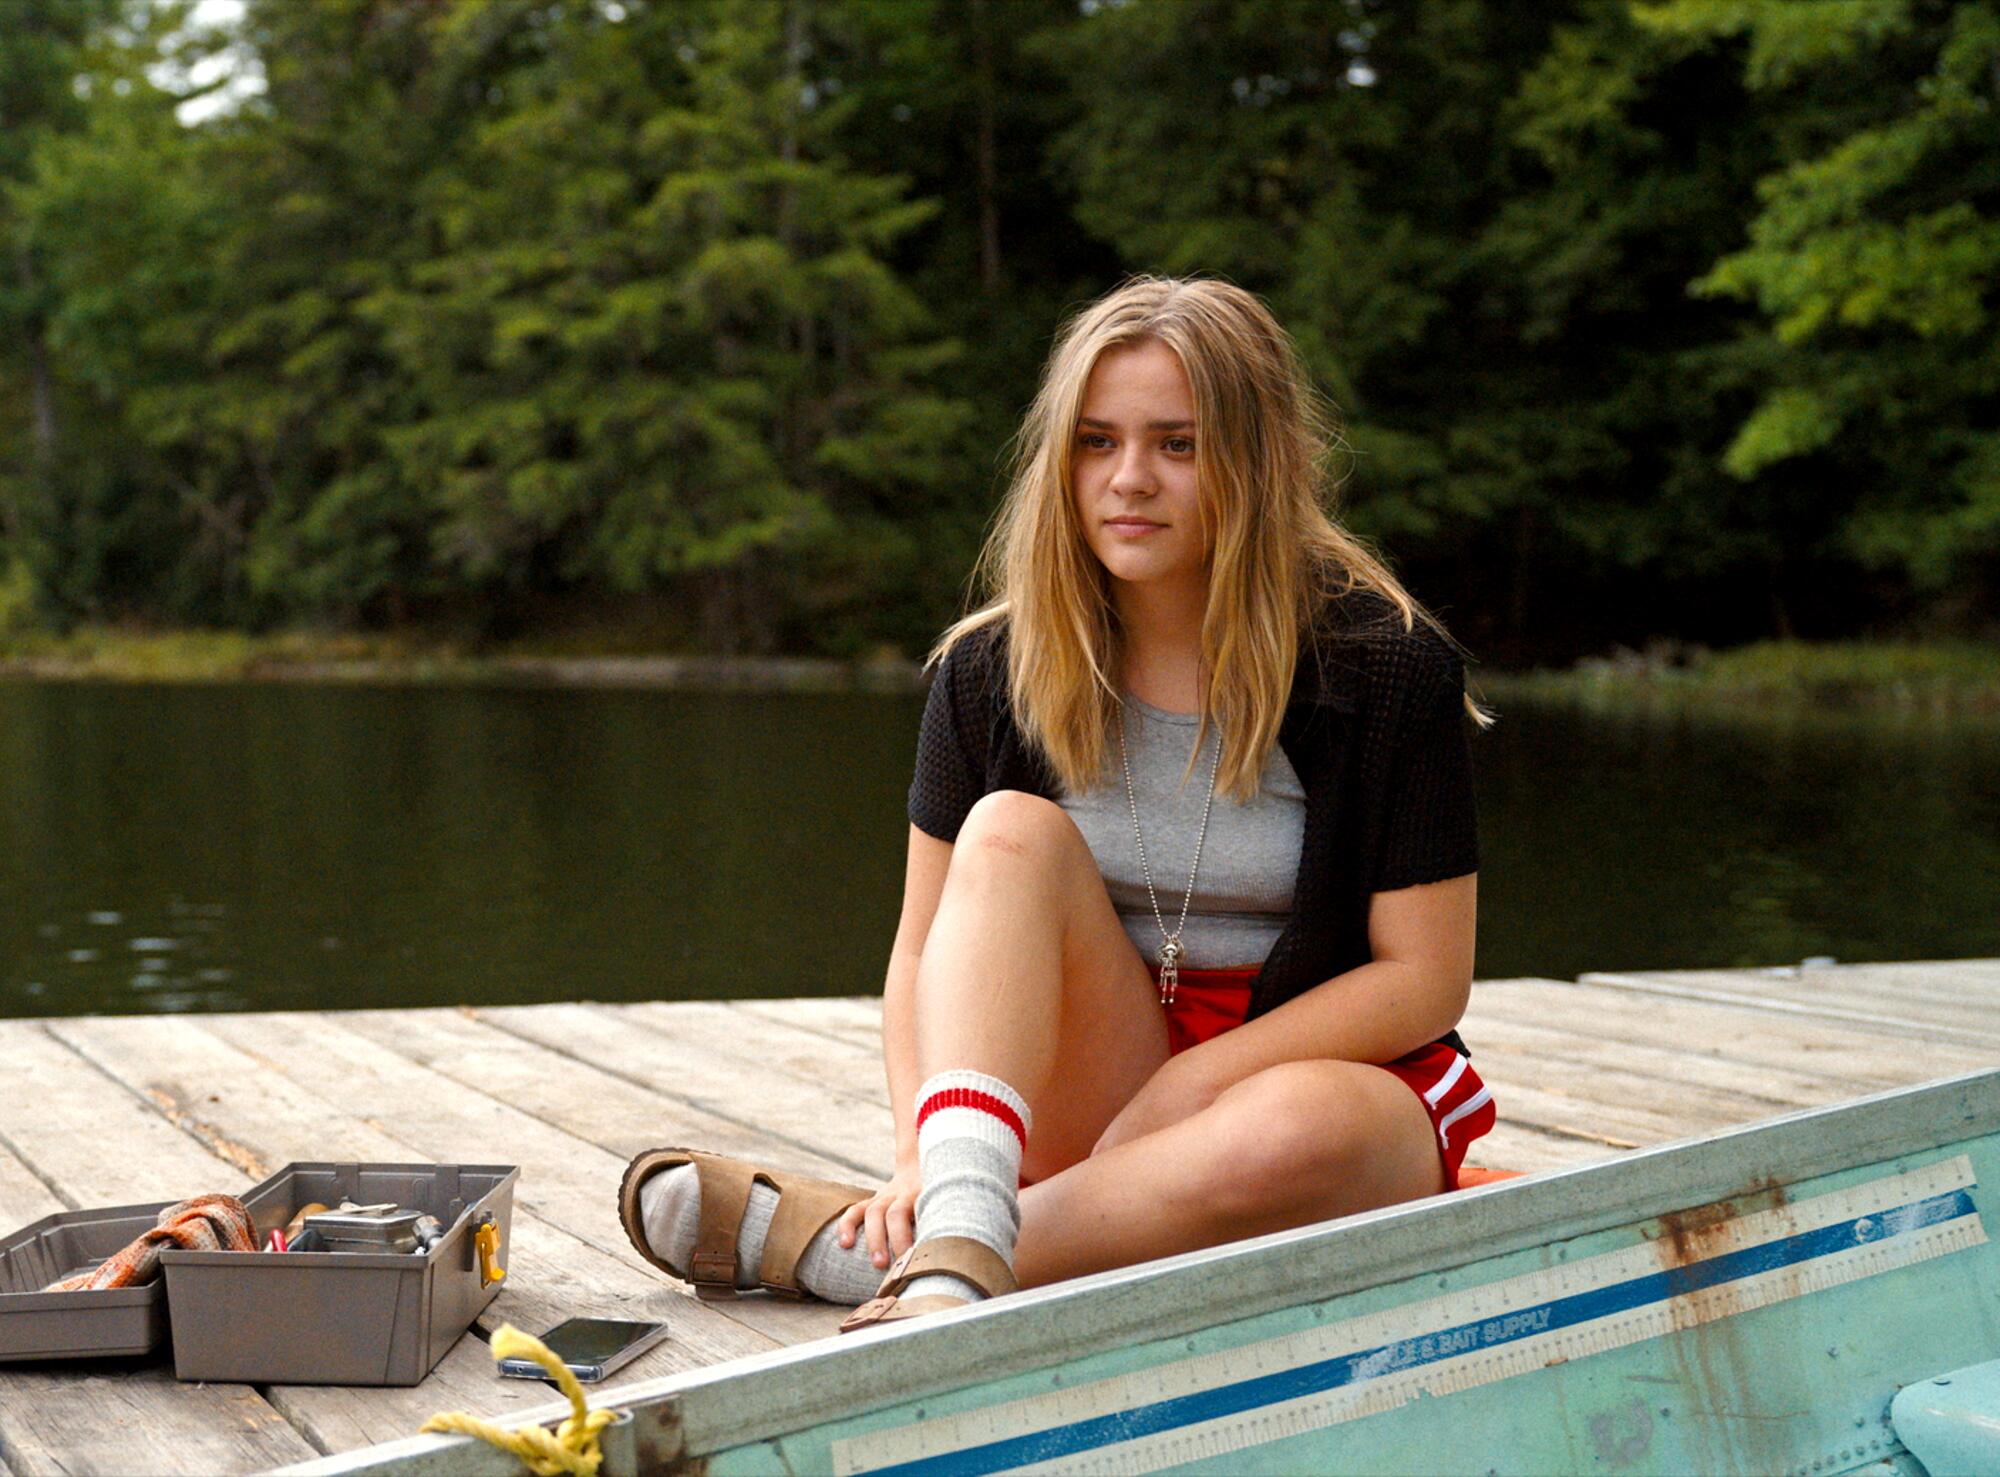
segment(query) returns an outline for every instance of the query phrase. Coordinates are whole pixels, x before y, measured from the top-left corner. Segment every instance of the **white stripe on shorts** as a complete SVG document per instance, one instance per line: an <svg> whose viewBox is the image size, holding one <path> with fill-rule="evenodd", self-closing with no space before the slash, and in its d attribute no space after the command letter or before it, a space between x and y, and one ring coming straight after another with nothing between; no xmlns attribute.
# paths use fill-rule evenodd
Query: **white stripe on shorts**
<svg viewBox="0 0 2000 1477"><path fill-rule="evenodd" d="M1448 1131L1453 1124L1492 1101L1490 1089L1482 1085L1478 1092L1438 1122L1437 1132L1440 1143L1448 1146Z"/></svg>
<svg viewBox="0 0 2000 1477"><path fill-rule="evenodd" d="M1468 1068L1467 1058L1463 1054L1454 1053L1452 1064L1443 1076L1422 1095L1426 1105L1435 1108Z"/></svg>

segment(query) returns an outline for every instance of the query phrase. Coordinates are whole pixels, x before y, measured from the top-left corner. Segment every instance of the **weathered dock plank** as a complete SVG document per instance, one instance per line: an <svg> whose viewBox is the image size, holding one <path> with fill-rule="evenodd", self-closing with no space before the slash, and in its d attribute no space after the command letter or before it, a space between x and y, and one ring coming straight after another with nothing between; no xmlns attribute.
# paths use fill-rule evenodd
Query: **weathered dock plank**
<svg viewBox="0 0 2000 1477"><path fill-rule="evenodd" d="M821 1033L879 1052L880 1042L880 999L832 998L827 999L729 1001L729 1007L743 1014Z"/></svg>
<svg viewBox="0 0 2000 1477"><path fill-rule="evenodd" d="M45 1216L76 1208L58 1195L34 1168L7 1149L0 1147L0 1226L9 1229L28 1224ZM4 1061L4 1045L0 1045L0 1061Z"/></svg>
<svg viewBox="0 0 2000 1477"><path fill-rule="evenodd" d="M645 1002L612 1007L621 1019L642 1021L658 1031L685 1034L711 1048L744 1059L760 1062L844 1098L888 1106L880 1045L880 1001L800 1002L804 1004L836 1003L857 1006L875 1021L866 1034L819 1031L807 1022L786 1021L740 1008L746 1002Z"/></svg>
<svg viewBox="0 0 2000 1477"><path fill-rule="evenodd" d="M1770 1011L1751 993L1704 1000L1606 984L1592 977L1575 985L1543 981L1510 981L1478 984L1464 1028L1477 1052L1487 1021L1562 1023L1580 1049L1617 1050L1621 1044L1655 1046L1696 1058L1713 1058L1737 1067L1747 1082L1755 1071L1795 1067L1853 1087L1857 1093L1908 1083L1926 1067L1941 1076L1992 1062L1991 1049L1930 1039L1919 1054L1905 1043L1868 1026L1811 1015Z"/></svg>
<svg viewBox="0 0 2000 1477"><path fill-rule="evenodd" d="M103 1206L182 1198L191 1184L233 1191L252 1182L242 1166L178 1129L143 1093L105 1076L91 1063L68 1048L39 1022L0 1022L0 1055L14 1080L40 1085L38 1091L0 1093L0 1135L14 1152L37 1169L71 1206Z"/></svg>
<svg viewBox="0 0 2000 1477"><path fill-rule="evenodd" d="M718 1151L759 1158L784 1150L807 1155L812 1173L839 1174L847 1167L812 1150L758 1128L741 1106L738 1118L723 1117L694 1104L680 1094L652 1087L578 1056L558 1057L546 1046L499 1029L467 1013L449 1010L334 1013L324 1017L416 1064L624 1158L660 1143L663 1130L690 1142L718 1145ZM617 1034L616 1022L606 1021L602 1033L607 1045Z"/></svg>
<svg viewBox="0 0 2000 1477"><path fill-rule="evenodd" d="M1777 1016L1736 1002L1700 1002L1637 994L1613 988L1538 980L1507 980L1478 985L1463 1028L1482 1067L1505 1058L1508 1077L1530 1074L1549 1062L1586 1066L1609 1061L1676 1087L1687 1082L1774 1102L1770 1111L1817 1104L1908 1082L1911 1066L1906 1048L1885 1049L1883 1037L1840 1023ZM1992 1060L1991 1052L1937 1042L1924 1053L1938 1075L1974 1069Z"/></svg>
<svg viewBox="0 0 2000 1477"><path fill-rule="evenodd" d="M0 1408L0 1451L17 1477L152 1474L207 1474L254 1472L311 1459L318 1454L280 1412L246 1385L180 1385L163 1366L125 1367L114 1361L92 1361L5 1374L5 1402Z"/></svg>
<svg viewBox="0 0 2000 1477"><path fill-rule="evenodd" d="M806 1052L779 1039L788 1033L774 1023L763 1033L725 1009L699 1012L676 1006L619 1008L557 1005L479 1011L479 1020L569 1060L612 1075L703 1114L723 1119L773 1142L826 1162L837 1179L887 1175L893 1165L894 1121L886 1103L854 1090L855 1072L847 1062L832 1063L822 1078L793 1067ZM637 1126L653 1136L643 1148L666 1143L644 1119ZM808 1047L826 1045L826 1038L790 1032ZM689 1145L707 1147L712 1140L697 1137Z"/></svg>
<svg viewBox="0 0 2000 1477"><path fill-rule="evenodd" d="M1606 972L1584 974L1580 983L1697 1001L1747 1004L1764 1012L1840 1022L1861 1028L1875 1035L1987 1048L2000 1047L2000 959L1921 961L1772 969Z"/></svg>

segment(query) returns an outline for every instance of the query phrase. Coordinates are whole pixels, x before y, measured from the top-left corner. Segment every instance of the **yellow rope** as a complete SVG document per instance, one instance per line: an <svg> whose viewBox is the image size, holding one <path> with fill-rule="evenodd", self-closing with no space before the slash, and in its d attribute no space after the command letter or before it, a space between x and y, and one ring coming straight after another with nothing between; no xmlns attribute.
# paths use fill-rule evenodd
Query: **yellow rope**
<svg viewBox="0 0 2000 1477"><path fill-rule="evenodd" d="M597 1433L617 1418L618 1412L611 1409L590 1410L577 1377L541 1341L505 1323L491 1337L491 1352L496 1360L519 1357L530 1358L548 1370L571 1403L574 1412L552 1432L541 1426L521 1426L511 1431L489 1421L460 1412L441 1413L431 1417L419 1429L423 1432L459 1433L482 1439L517 1456L538 1477L594 1477L602 1460Z"/></svg>

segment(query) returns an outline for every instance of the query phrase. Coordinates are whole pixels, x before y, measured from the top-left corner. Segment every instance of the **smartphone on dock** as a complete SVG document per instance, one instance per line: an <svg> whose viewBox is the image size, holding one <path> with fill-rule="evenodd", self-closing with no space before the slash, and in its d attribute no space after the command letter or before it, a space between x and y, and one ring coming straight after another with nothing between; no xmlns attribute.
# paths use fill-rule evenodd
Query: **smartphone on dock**
<svg viewBox="0 0 2000 1477"><path fill-rule="evenodd" d="M667 1337L666 1323L605 1319L571 1318L540 1335L542 1341L582 1383L599 1382ZM548 1372L539 1364L529 1359L507 1358L498 1362L500 1376L549 1380Z"/></svg>

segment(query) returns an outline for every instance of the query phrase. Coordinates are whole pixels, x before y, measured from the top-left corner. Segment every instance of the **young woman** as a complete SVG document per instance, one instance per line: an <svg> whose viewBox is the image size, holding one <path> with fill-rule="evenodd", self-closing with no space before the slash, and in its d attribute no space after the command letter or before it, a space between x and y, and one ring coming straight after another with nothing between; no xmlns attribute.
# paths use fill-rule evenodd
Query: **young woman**
<svg viewBox="0 0 2000 1477"><path fill-rule="evenodd" d="M897 1125L896 1174L878 1191L806 1179L686 1150L651 1150L627 1169L620 1209L636 1247L656 1264L713 1292L758 1285L863 1304L843 1327L855 1327L1453 1189L1467 1144L1492 1126L1494 1108L1454 1033L1473 975L1477 849L1465 725L1493 721L1463 694L1463 663L1439 626L1326 510L1328 430L1291 343L1258 298L1218 280L1138 277L1076 315L1060 334L1019 440L1013 482L980 566L990 599L941 638L913 784L904 903L884 992L884 1056Z"/></svg>

